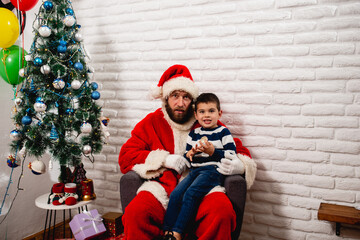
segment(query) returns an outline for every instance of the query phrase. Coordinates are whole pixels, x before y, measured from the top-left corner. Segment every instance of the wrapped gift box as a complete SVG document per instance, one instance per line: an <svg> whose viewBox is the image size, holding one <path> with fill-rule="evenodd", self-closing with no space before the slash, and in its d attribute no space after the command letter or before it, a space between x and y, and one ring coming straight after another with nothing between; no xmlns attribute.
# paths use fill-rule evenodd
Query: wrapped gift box
<svg viewBox="0 0 360 240"><path fill-rule="evenodd" d="M94 209L90 211L85 211L82 213L75 215L69 224L72 232L76 240L86 240L94 238L99 236L106 232L106 229L101 217L96 209Z"/></svg>
<svg viewBox="0 0 360 240"><path fill-rule="evenodd" d="M122 218L122 213L113 212L109 212L107 213L106 213L102 216L103 218L104 223L109 235L112 237L116 237L120 235L123 231Z"/></svg>

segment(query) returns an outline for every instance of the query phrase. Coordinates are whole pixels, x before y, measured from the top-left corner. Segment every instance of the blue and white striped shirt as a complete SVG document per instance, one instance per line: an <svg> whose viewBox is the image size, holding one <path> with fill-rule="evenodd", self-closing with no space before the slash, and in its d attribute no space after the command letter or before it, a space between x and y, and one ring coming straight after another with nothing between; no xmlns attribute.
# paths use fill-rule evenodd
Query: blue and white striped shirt
<svg viewBox="0 0 360 240"><path fill-rule="evenodd" d="M236 148L234 140L230 132L226 127L222 126L217 127L212 129L208 129L201 127L196 128L190 132L187 139L186 150L184 156L190 163L192 167L197 167L211 165L216 165L224 157L226 150L231 152L236 153ZM189 158L186 157L186 153L192 149L196 144L200 146L199 140L204 136L207 137L209 142L213 144L215 148L214 154L211 156L205 153L198 153L194 155L191 163Z"/></svg>

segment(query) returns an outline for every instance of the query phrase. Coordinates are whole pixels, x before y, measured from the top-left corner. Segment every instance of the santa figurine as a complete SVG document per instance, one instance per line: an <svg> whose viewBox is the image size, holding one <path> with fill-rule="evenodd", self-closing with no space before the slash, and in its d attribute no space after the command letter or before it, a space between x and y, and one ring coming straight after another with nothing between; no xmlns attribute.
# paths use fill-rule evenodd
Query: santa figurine
<svg viewBox="0 0 360 240"><path fill-rule="evenodd" d="M76 192L77 192L77 187L75 183L66 183L64 189L65 194L64 195L59 201L60 203L64 203L63 202L67 205L75 205L77 202L78 196Z"/></svg>

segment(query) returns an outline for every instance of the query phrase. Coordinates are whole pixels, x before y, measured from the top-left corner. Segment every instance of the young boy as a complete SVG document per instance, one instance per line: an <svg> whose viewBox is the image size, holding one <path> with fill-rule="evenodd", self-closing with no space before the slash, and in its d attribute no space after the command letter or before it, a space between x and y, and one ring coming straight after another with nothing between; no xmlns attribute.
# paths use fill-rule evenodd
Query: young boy
<svg viewBox="0 0 360 240"><path fill-rule="evenodd" d="M219 100L215 94L209 93L202 93L197 99L195 103L195 117L201 126L192 130L189 134L186 147L185 158L190 161L191 166L189 174L180 182L171 194L168 207L164 219L164 229L165 233L164 240L180 240L186 228L195 215L198 207L203 197L215 186L222 185L223 181L223 175L217 171L217 165L224 156L225 152L228 151L235 154L236 150L235 142L229 131L226 127L217 125L222 113Z"/></svg>

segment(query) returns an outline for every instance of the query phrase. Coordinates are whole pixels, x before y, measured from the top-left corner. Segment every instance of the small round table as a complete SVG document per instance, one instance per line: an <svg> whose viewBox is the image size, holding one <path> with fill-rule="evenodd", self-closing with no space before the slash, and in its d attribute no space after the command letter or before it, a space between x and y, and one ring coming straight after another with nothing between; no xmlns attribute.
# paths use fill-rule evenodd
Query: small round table
<svg viewBox="0 0 360 240"><path fill-rule="evenodd" d="M51 203L48 204L48 198L50 194L46 193L36 198L35 203L36 206L42 209L46 209L47 211L43 235L43 239L45 239L46 233L46 227L48 223L48 240L50 237L50 231L52 214L54 211L53 226L53 238L54 240L55 233L56 211L59 210L63 210L63 236L65 239L65 211L69 209L69 216L71 221L71 209L75 209L78 208L78 212L80 213L85 210L83 209L88 210L87 205L91 203L93 200L85 201L80 201L78 202L74 205L64 205L66 204L58 205L54 205ZM49 218L49 224L48 221L48 216ZM49 211L50 213L50 218L49 215Z"/></svg>

